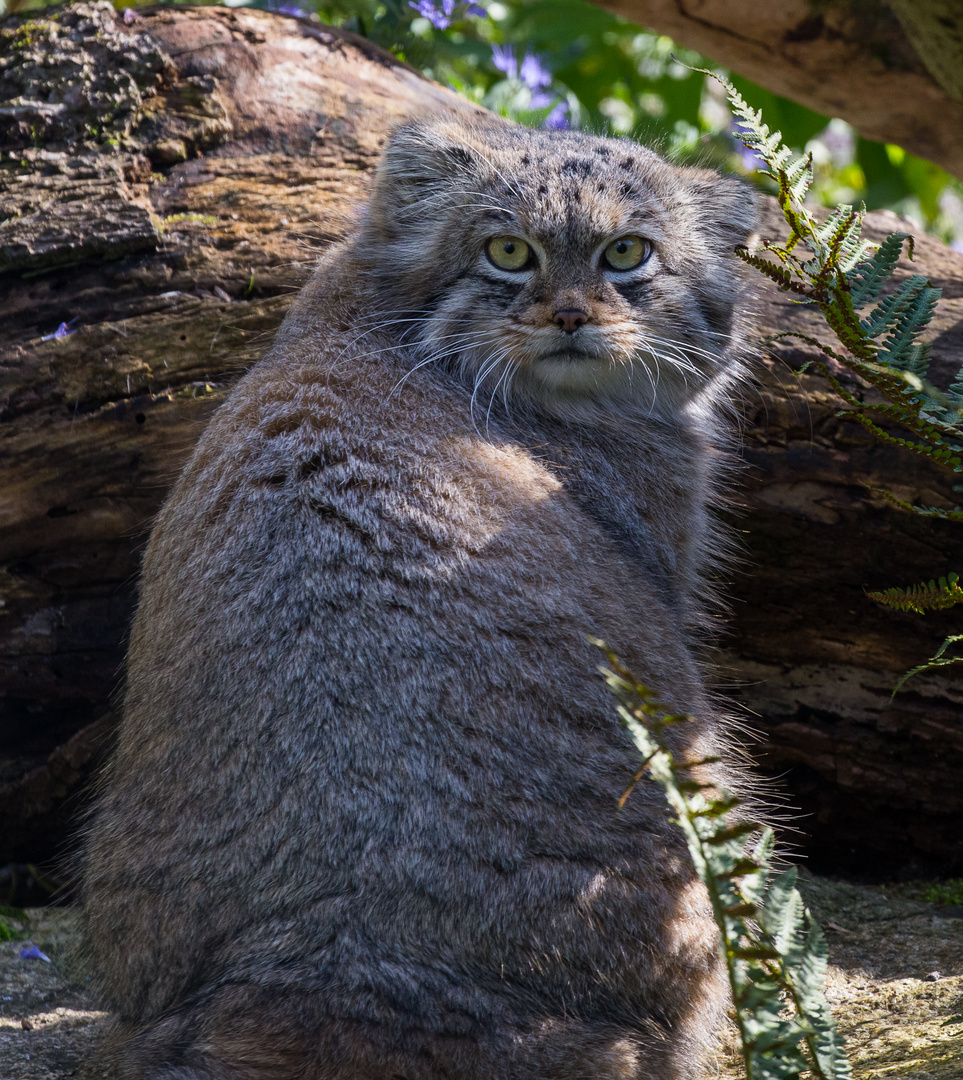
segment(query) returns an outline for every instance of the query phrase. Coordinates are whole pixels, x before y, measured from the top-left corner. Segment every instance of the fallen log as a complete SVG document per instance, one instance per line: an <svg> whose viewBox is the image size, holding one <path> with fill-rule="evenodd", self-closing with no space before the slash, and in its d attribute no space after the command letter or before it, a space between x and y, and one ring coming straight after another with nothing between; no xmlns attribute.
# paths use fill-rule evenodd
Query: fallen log
<svg viewBox="0 0 963 1080"><path fill-rule="evenodd" d="M139 564L152 518L210 415L236 378L262 353L321 248L349 228L388 132L401 118L424 109L470 111L476 108L359 38L306 20L241 9L145 9L129 24L105 2L85 2L0 24L0 111L13 121L0 129L0 703L4 720L0 775L0 865L44 862L67 850L94 769L108 745ZM758 382L747 392L742 507L733 518L745 541L744 567L728 588L734 617L716 658L720 681L750 712L754 753L804 813L797 842L817 868L881 875L951 870L963 858L963 681L955 669L916 678L895 700L889 696L898 675L930 654L953 625L952 612L924 619L881 611L863 589L910 583L961 568L959 527L900 513L872 490L885 487L907 501L946 502L950 484L928 463L876 442L854 423L837 417L840 404L817 375L797 373L815 354L806 343L781 342L758 362ZM923 237L913 267L945 289L933 330L937 379L963 361L963 257ZM811 314L762 282L754 301L761 332L794 329L823 334ZM878 237L899 226L893 215L871 214L867 229ZM764 232L778 229L770 206Z"/></svg>

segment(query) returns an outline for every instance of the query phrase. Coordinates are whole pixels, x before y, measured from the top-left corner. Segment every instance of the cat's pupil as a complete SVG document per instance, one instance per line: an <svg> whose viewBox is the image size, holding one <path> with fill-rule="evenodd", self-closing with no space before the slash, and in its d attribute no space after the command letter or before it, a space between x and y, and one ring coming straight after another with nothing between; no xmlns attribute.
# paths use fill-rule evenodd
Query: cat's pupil
<svg viewBox="0 0 963 1080"><path fill-rule="evenodd" d="M627 251L629 246L627 242L623 240L619 240L616 245L616 249L619 254L623 254Z"/></svg>
<svg viewBox="0 0 963 1080"><path fill-rule="evenodd" d="M506 254L510 254L514 253L515 249L514 243L508 241L504 243L503 248Z"/></svg>

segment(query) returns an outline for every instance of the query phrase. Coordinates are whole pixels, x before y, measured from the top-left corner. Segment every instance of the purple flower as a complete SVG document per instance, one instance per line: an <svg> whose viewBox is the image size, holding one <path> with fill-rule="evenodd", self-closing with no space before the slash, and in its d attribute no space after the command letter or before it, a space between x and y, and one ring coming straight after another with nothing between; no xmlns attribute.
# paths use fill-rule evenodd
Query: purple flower
<svg viewBox="0 0 963 1080"><path fill-rule="evenodd" d="M297 4L288 0L271 0L268 5L268 10L276 13L299 18L304 18L309 14Z"/></svg>
<svg viewBox="0 0 963 1080"><path fill-rule="evenodd" d="M38 959L43 961L50 962L50 958L31 942L27 942L27 946L20 950L19 955L20 959Z"/></svg>
<svg viewBox="0 0 963 1080"><path fill-rule="evenodd" d="M743 145L740 154L740 162L745 172L753 172L765 168L765 161L761 156L745 144L743 140L749 133L749 128L740 121L734 121L730 127L731 135Z"/></svg>
<svg viewBox="0 0 963 1080"><path fill-rule="evenodd" d="M62 339L77 331L74 324L78 322L79 317L75 317L68 322L62 322L55 331L42 337L40 341L46 341Z"/></svg>
<svg viewBox="0 0 963 1080"><path fill-rule="evenodd" d="M442 0L442 10L437 9L433 0L409 0L409 6L413 8L423 17L429 20L436 29L446 29L450 25L455 6L455 0Z"/></svg>
<svg viewBox="0 0 963 1080"><path fill-rule="evenodd" d="M568 129L570 125L568 114L569 109L567 103L560 100L546 117L542 124L543 128L550 130L559 130Z"/></svg>
<svg viewBox="0 0 963 1080"><path fill-rule="evenodd" d="M525 86L532 90L536 90L550 85L552 81L552 76L542 65L537 55L526 51L518 72L519 77Z"/></svg>
<svg viewBox="0 0 963 1080"><path fill-rule="evenodd" d="M518 66L514 48L513 46L509 45L503 47L496 45L492 45L492 61L495 68L503 73L510 79L516 78L518 73Z"/></svg>
<svg viewBox="0 0 963 1080"><path fill-rule="evenodd" d="M753 172L765 168L765 162L763 158L754 151L748 148L743 148L740 159L743 169L748 172Z"/></svg>
<svg viewBox="0 0 963 1080"><path fill-rule="evenodd" d="M487 18L488 14L486 10L477 4L468 3L465 14L477 17Z"/></svg>

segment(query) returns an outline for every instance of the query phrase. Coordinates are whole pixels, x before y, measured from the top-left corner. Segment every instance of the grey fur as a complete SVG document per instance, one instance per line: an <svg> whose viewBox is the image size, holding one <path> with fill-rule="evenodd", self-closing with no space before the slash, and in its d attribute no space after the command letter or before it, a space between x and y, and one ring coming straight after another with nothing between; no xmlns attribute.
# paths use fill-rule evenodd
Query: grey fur
<svg viewBox="0 0 963 1080"><path fill-rule="evenodd" d="M700 718L677 737L678 753L726 750L719 710L706 691L694 643L718 536L709 511L728 437L720 411L737 377L739 264L731 251L752 230L752 198L739 182L674 166L630 142L442 120L403 127L390 142L367 213L356 234L330 251L288 315L268 356L243 379L216 415L159 517L150 543L130 649L124 721L88 840L85 898L89 942L119 1024L114 1047L123 1077L140 1080L683 1080L694 1075L726 1005L715 927L660 790L645 780L616 808L638 764L599 676L589 632L604 637L670 705ZM598 246L631 231L653 240L656 253L630 280L599 269ZM512 277L486 262L485 239L504 233L528 237L540 253L539 269ZM576 306L589 313L590 323L568 336L551 321L555 309ZM739 769L726 765L716 779L738 785Z"/></svg>

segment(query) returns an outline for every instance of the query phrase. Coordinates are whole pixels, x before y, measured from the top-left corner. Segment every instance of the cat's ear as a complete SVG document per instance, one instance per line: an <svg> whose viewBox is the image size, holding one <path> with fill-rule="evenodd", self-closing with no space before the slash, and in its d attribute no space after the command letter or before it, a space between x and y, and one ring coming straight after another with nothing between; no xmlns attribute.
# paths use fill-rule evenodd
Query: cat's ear
<svg viewBox="0 0 963 1080"><path fill-rule="evenodd" d="M489 170L480 146L474 145L468 130L449 121L439 119L406 124L396 130L390 139L380 163L371 203L371 210L390 220L393 215L420 205L427 213L432 206L435 216L443 207L446 194L453 198L473 187L472 178L477 180Z"/></svg>
<svg viewBox="0 0 963 1080"><path fill-rule="evenodd" d="M708 237L713 247L730 251L738 246L746 245L759 224L759 209L756 191L746 182L733 176L721 175L715 171L686 169L685 174L691 198L691 205L697 215L700 228Z"/></svg>

